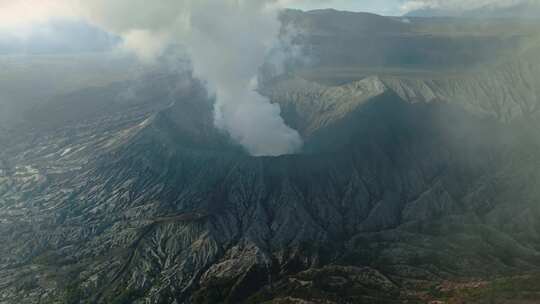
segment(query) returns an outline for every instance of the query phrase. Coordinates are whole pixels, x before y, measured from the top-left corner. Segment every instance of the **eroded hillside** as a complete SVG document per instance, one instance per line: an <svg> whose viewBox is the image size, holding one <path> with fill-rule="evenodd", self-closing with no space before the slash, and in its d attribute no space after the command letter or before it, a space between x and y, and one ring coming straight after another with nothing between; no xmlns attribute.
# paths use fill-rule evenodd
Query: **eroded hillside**
<svg viewBox="0 0 540 304"><path fill-rule="evenodd" d="M540 271L539 147L540 139L537 135L540 68L535 56L529 55L497 64L452 74L370 73L342 84L333 85L293 74L274 79L260 90L280 105L286 122L300 132L306 144L302 153L279 157L251 157L213 125L212 100L198 82L182 74L179 90L157 90L155 84L172 81L166 77L147 79L140 84L138 98L125 98L125 83L71 93L48 110L55 114L53 121L42 119L51 112L32 112L37 127L18 128L17 136L0 136L0 143L9 142L0 151L0 243L0 303L304 303L420 303L445 297L448 288L486 286L494 279ZM75 101L83 103L97 99L97 111L80 111Z"/></svg>

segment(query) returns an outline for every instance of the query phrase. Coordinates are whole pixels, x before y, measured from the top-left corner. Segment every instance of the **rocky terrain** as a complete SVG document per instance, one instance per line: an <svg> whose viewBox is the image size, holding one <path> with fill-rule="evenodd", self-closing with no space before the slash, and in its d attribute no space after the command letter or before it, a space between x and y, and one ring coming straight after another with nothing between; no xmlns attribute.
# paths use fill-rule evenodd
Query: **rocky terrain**
<svg viewBox="0 0 540 304"><path fill-rule="evenodd" d="M202 85L188 75L154 75L139 82L134 88L123 81L64 94L54 103L27 114L32 123L0 130L0 303L425 303L431 301L530 301L538 300L537 274L540 270L540 199L539 112L540 65L533 47L514 57L475 69L451 73L436 71L378 73L362 68L343 83L310 78L304 72L290 73L266 82L261 92L280 105L286 122L301 133L306 145L300 154L277 157L251 157L213 125L212 102Z"/></svg>

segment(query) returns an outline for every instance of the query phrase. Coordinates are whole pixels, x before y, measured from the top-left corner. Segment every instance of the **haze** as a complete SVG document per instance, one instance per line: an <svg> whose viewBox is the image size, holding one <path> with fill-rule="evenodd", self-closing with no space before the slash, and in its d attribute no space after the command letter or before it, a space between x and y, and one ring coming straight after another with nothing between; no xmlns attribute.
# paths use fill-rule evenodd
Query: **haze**
<svg viewBox="0 0 540 304"><path fill-rule="evenodd" d="M540 3L532 0L355 0L56 0L0 1L0 261L0 303L218 304L417 303L527 304L540 302L540 136Z"/></svg>

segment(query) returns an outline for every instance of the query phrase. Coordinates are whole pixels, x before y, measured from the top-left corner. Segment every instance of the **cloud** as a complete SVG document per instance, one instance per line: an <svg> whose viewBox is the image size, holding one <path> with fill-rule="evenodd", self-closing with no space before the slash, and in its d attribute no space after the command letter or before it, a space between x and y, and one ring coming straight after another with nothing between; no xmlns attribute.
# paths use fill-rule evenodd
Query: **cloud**
<svg viewBox="0 0 540 304"><path fill-rule="evenodd" d="M279 105L270 104L269 100L256 92L256 81L259 69L264 62L268 53L277 42L280 25L277 17L278 7L274 1L260 0L238 1L205 1L197 0L197 5L191 6L191 17L188 22L189 30L186 34L186 40L196 74L207 81L216 94L216 125L228 132L254 155L277 155L293 153L301 147L301 139L297 132L286 126L280 115Z"/></svg>
<svg viewBox="0 0 540 304"><path fill-rule="evenodd" d="M139 56L147 59L157 56L169 46L175 44L182 44L187 50L191 59L195 75L206 81L210 90L216 95L215 112L215 125L228 132L232 138L241 144L253 155L282 155L296 152L301 146L302 142L298 133L286 125L280 115L279 105L271 104L267 98L257 94L255 80L268 52L277 42L280 25L277 16L279 4L276 0L166 0L150 2L143 0L98 0L81 4L82 11L90 21L124 37L125 45L136 51Z"/></svg>
<svg viewBox="0 0 540 304"><path fill-rule="evenodd" d="M158 57L169 47L180 44L187 50L192 62L195 75L207 82L209 90L216 96L215 111L215 124L241 144L253 155L282 155L296 152L302 146L302 141L298 133L286 125L280 115L280 108L258 93L256 83L258 72L268 53L277 42L280 25L277 17L278 9L285 3L280 0L163 0L156 1L138 0L42 0L26 1L0 0L0 8L5 16L15 16L10 25L15 25L15 18L22 22L39 22L56 17L80 18L123 38L123 46L135 52L142 60L151 61Z"/></svg>
<svg viewBox="0 0 540 304"><path fill-rule="evenodd" d="M0 0L0 29L9 29L26 26L31 23L40 23L45 22L56 16L60 16L63 18L71 18L76 16L73 4L66 1L58 0Z"/></svg>

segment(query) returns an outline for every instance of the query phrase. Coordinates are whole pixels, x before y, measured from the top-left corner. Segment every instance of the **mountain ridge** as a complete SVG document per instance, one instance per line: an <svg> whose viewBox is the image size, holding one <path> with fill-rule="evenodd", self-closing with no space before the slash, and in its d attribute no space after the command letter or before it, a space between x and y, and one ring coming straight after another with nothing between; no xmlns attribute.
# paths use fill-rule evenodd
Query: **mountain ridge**
<svg viewBox="0 0 540 304"><path fill-rule="evenodd" d="M12 145L0 148L0 243L0 289L0 303L374 303L422 303L445 298L441 285L485 285L497 278L540 272L540 234L538 196L540 140L535 132L540 121L537 113L539 66L532 54L489 68L433 77L422 73L417 76L373 73L338 84L324 84L293 73L260 84L262 93L280 106L284 120L301 134L306 144L301 153L276 157L252 157L213 125L213 100L187 72L169 82L182 84L179 89L154 89L155 83L169 83L162 78L142 80L136 92L147 92L143 97L125 98L124 87L115 85L73 93L50 109L70 118L46 128L21 128ZM115 105L90 113L73 111L78 104L99 97L99 103ZM49 125L38 109L31 117L41 125Z"/></svg>

